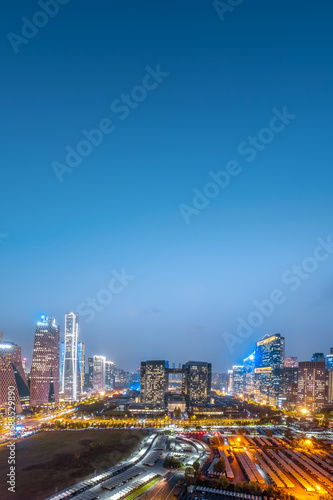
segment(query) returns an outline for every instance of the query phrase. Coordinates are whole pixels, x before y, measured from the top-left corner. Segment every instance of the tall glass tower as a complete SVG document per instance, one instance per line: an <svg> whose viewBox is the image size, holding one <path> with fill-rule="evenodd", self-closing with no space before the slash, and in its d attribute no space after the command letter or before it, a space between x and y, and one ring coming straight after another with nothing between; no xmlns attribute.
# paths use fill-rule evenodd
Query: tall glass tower
<svg viewBox="0 0 333 500"><path fill-rule="evenodd" d="M59 372L60 338L60 328L56 324L54 318L43 315L40 320L36 325L32 364L31 369L30 396L30 406L34 407L51 403L59 403Z"/></svg>
<svg viewBox="0 0 333 500"><path fill-rule="evenodd" d="M65 400L72 401L76 401L81 391L81 377L79 365L78 348L78 333L79 317L77 313L70 312L65 315L65 352L63 374L63 395Z"/></svg>

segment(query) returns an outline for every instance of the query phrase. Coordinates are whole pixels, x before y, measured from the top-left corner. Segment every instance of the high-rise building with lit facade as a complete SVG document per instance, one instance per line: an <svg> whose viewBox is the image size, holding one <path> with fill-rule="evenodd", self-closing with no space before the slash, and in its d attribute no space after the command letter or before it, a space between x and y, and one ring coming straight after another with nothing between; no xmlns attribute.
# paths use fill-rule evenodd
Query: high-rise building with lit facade
<svg viewBox="0 0 333 500"><path fill-rule="evenodd" d="M298 395L298 367L285 367L283 371L283 395L282 393L283 401L283 407L293 410L296 408L297 401Z"/></svg>
<svg viewBox="0 0 333 500"><path fill-rule="evenodd" d="M287 368L297 368L298 366L298 358L296 357L285 357L284 367Z"/></svg>
<svg viewBox="0 0 333 500"><path fill-rule="evenodd" d="M81 392L81 376L79 367L78 348L78 336L79 318L78 314L72 312L65 315L65 352L63 374L63 396L66 401L75 401L78 399Z"/></svg>
<svg viewBox="0 0 333 500"><path fill-rule="evenodd" d="M266 401L267 403L276 404L282 395L283 372L285 356L285 338L279 334L268 336L267 334L261 341L256 342L255 359L255 381L256 389L255 393L258 400Z"/></svg>
<svg viewBox="0 0 333 500"><path fill-rule="evenodd" d="M59 388L59 392L62 393L63 391L63 381L64 369L65 351L65 342L62 341L60 344L60 369Z"/></svg>
<svg viewBox="0 0 333 500"><path fill-rule="evenodd" d="M330 354L326 356L326 365L327 385L327 403L332 405L333 401L333 348L330 349Z"/></svg>
<svg viewBox="0 0 333 500"><path fill-rule="evenodd" d="M298 372L298 395L297 404L300 409L306 409L312 412L320 410L325 403L326 377L326 370L325 361L307 361L299 363Z"/></svg>
<svg viewBox="0 0 333 500"><path fill-rule="evenodd" d="M3 333L0 336L0 415L5 415L14 408L8 406L9 394L9 389L14 396L15 410L18 415L22 412L22 406L29 404L29 390L25 374L22 363L21 352L21 347L11 342L3 342Z"/></svg>
<svg viewBox="0 0 333 500"><path fill-rule="evenodd" d="M103 356L95 356L97 355L93 356L93 391L99 392L100 391L104 391L105 389L105 366L106 358Z"/></svg>
<svg viewBox="0 0 333 500"><path fill-rule="evenodd" d="M84 385L85 364L85 346L83 342L78 342L78 359L80 375L81 383L81 391L83 391Z"/></svg>
<svg viewBox="0 0 333 500"><path fill-rule="evenodd" d="M36 324L34 346L31 370L30 389L30 406L34 407L53 403L57 404L59 401L59 373L60 351L60 328L56 324L54 318L43 315L40 321Z"/></svg>
<svg viewBox="0 0 333 500"><path fill-rule="evenodd" d="M183 391L186 397L188 407L189 406L202 405L210 403L211 384L212 374L212 367L211 363L192 361L188 361L183 366Z"/></svg>
<svg viewBox="0 0 333 500"><path fill-rule="evenodd" d="M230 377L228 393L237 395L244 394L245 390L246 376L246 371L244 366L242 365L234 365L230 371Z"/></svg>
<svg viewBox="0 0 333 500"><path fill-rule="evenodd" d="M150 360L145 362L141 362L140 375L140 398L142 403L146 403L165 404L165 398L167 390L168 379L167 374L168 363L164 360Z"/></svg>
<svg viewBox="0 0 333 500"><path fill-rule="evenodd" d="M311 359L311 361L324 361L325 363L325 358L324 353L320 353L316 352L318 353L314 353Z"/></svg>
<svg viewBox="0 0 333 500"><path fill-rule="evenodd" d="M93 357L89 357L88 360L88 382L87 389L90 389L90 391L93 387Z"/></svg>
<svg viewBox="0 0 333 500"><path fill-rule="evenodd" d="M105 364L105 388L108 392L109 391L113 390L115 385L115 366L114 362L110 361L106 361Z"/></svg>

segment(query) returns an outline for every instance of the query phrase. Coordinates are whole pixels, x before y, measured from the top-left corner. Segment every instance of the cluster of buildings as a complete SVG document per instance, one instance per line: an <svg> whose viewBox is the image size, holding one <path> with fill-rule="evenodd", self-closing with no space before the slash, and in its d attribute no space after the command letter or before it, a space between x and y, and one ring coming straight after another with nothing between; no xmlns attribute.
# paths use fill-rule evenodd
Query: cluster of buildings
<svg viewBox="0 0 333 500"><path fill-rule="evenodd" d="M137 404L137 411L154 411L158 412L167 410L172 413L176 410L183 413L188 409L200 405L206 405L210 403L212 378L212 367L211 363L195 361L189 361L177 368L173 364L173 367L169 367L169 362L162 360L150 360L141 363L140 372L140 399L141 407Z"/></svg>
<svg viewBox="0 0 333 500"><path fill-rule="evenodd" d="M290 409L298 409L304 412L315 412L325 407L333 406L333 348L330 349L330 354L314 353L311 360L299 362L297 357L285 357L285 338L280 334L275 334L264 338L256 343L255 351L243 361L243 365L236 365L228 372L227 385L228 394L241 394L256 401Z"/></svg>
<svg viewBox="0 0 333 500"><path fill-rule="evenodd" d="M311 413L333 405L333 350L325 357L323 353L315 353L311 360L300 362L294 357L285 357L285 338L280 334L268 335L256 343L255 351L243 360L243 365L235 365L225 374L212 373L212 365L206 362L192 361L170 367L168 360L143 360L137 371L131 373L118 368L103 356L89 357L86 366L84 342L79 341L79 314L71 312L65 315L65 327L64 342L60 338L60 329L54 318L43 315L36 325L31 371L27 373L26 358L22 358L21 347L5 340L0 332L0 413L5 414L8 409L8 386L15 389L17 414L27 407L33 408L62 402L75 402L90 392L97 393L124 388L140 391L140 395L132 398L133 405L130 409L133 413L157 414L165 411L182 413L195 410L200 414L219 411L217 394L223 393L240 396L257 402ZM212 398L212 388L215 392Z"/></svg>
<svg viewBox="0 0 333 500"><path fill-rule="evenodd" d="M84 343L79 341L79 314L71 312L65 315L65 329L64 342L60 338L60 329L54 318L42 315L36 325L32 361L30 373L26 370L26 358L22 358L21 347L11 342L4 341L4 335L0 331L0 414L6 414L8 410L8 387L14 387L16 408L16 413L21 413L23 408L29 407L33 408L52 404L56 405L61 401L78 401L82 395L90 391L100 392L104 390L113 390L118 383L120 387L126 387L133 383L139 385L139 375L130 373L116 368L114 363L101 356L94 356L88 359L89 372L85 374L85 354Z"/></svg>

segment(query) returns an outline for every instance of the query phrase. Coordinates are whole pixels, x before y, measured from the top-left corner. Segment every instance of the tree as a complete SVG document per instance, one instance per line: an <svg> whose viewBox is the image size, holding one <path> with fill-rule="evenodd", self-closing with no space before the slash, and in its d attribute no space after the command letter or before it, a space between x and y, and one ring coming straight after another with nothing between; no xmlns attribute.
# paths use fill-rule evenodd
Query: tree
<svg viewBox="0 0 333 500"><path fill-rule="evenodd" d="M198 460L196 460L193 464L193 468L195 472L195 477L199 478L201 477L200 464Z"/></svg>
<svg viewBox="0 0 333 500"><path fill-rule="evenodd" d="M195 473L193 467L187 467L185 470L185 478L187 481L193 479L195 475Z"/></svg>
<svg viewBox="0 0 333 500"><path fill-rule="evenodd" d="M219 485L225 490L229 487L230 483L230 482L226 476L225 475L221 475L219 479Z"/></svg>
<svg viewBox="0 0 333 500"><path fill-rule="evenodd" d="M221 457L218 462L215 464L214 465L213 470L214 468L214 473L221 473L221 474L225 472L226 466L225 467L225 462Z"/></svg>

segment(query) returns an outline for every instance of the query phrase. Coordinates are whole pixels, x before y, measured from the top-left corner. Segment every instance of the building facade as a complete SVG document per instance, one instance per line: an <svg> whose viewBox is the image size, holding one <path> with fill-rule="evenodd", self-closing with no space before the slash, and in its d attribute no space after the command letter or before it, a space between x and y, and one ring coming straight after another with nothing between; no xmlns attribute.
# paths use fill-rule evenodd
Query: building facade
<svg viewBox="0 0 333 500"><path fill-rule="evenodd" d="M78 399L81 392L81 376L79 367L78 346L78 338L79 318L78 314L70 312L65 315L65 349L63 373L63 396L66 401L75 401Z"/></svg>
<svg viewBox="0 0 333 500"><path fill-rule="evenodd" d="M168 380L167 372L168 364L165 360L150 360L145 362L141 362L140 373L140 399L142 403L151 403L164 405L167 390Z"/></svg>
<svg viewBox="0 0 333 500"><path fill-rule="evenodd" d="M296 357L285 357L285 361L284 366L286 368L297 368L298 366L298 358Z"/></svg>
<svg viewBox="0 0 333 500"><path fill-rule="evenodd" d="M53 403L58 405L59 399L59 373L60 351L60 328L55 324L55 319L51 317L47 317L43 315L36 326L31 370L30 393L30 403L31 407L39 406Z"/></svg>
<svg viewBox="0 0 333 500"><path fill-rule="evenodd" d="M85 369L85 346L83 342L78 342L78 359L80 375L81 383L81 391L82 393L85 383L84 379Z"/></svg>
<svg viewBox="0 0 333 500"><path fill-rule="evenodd" d="M283 371L283 396L284 402L283 407L293 410L296 408L298 395L298 367L285 367Z"/></svg>
<svg viewBox="0 0 333 500"><path fill-rule="evenodd" d="M298 374L298 398L297 402L299 409L306 409L311 412L315 412L321 409L325 402L326 376L326 370L325 361L306 361L299 363Z"/></svg>
<svg viewBox="0 0 333 500"><path fill-rule="evenodd" d="M105 368L106 358L103 356L93 356L93 391L97 392L104 391L105 389Z"/></svg>
<svg viewBox="0 0 333 500"><path fill-rule="evenodd" d="M326 358L326 366L327 386L327 403L329 404L333 404L333 348L330 349L330 353Z"/></svg>
<svg viewBox="0 0 333 500"><path fill-rule="evenodd" d="M29 390L25 374L22 363L21 351L21 347L11 342L4 342L1 334L0 343L0 415L7 415L13 408L8 406L9 392L14 395L15 410L16 414L20 414L22 411L22 406L28 405L29 401Z"/></svg>
<svg viewBox="0 0 333 500"><path fill-rule="evenodd" d="M257 400L272 404L277 404L283 393L283 373L285 358L285 338L279 334L268 336L266 336L260 341L256 343L255 358L255 392L256 398Z"/></svg>
<svg viewBox="0 0 333 500"><path fill-rule="evenodd" d="M212 373L212 367L211 363L204 362L188 361L183 366L183 392L186 397L188 406L192 407L197 405L208 404L210 400Z"/></svg>
<svg viewBox="0 0 333 500"><path fill-rule="evenodd" d="M105 366L105 388L108 392L109 391L113 390L115 386L115 366L114 362L110 361L106 361Z"/></svg>

